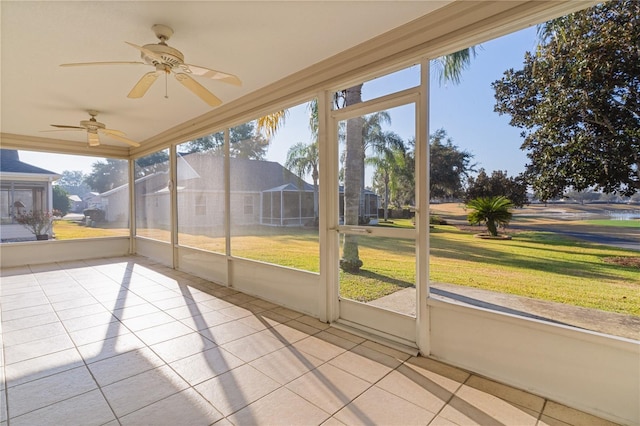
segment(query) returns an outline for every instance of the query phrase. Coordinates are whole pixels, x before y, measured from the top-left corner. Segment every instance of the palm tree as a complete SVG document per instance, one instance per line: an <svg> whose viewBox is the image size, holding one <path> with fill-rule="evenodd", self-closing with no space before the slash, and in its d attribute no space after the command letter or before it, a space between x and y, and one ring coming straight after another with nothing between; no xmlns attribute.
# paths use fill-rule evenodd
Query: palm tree
<svg viewBox="0 0 640 426"><path fill-rule="evenodd" d="M362 116L347 120L346 130L346 142L344 176L344 225L358 225L358 221L360 202L360 195L363 187L364 167L364 156L363 129L365 122ZM441 65L440 82L452 81L454 83L459 83L462 72L466 69L475 53L475 48L471 47L442 57L438 61ZM358 272L363 263L359 258L357 236L351 235L345 235L343 250L343 257L340 261L340 267L345 271ZM258 127L269 137L273 135L283 123L287 112L283 110L260 119ZM362 102L362 83L345 90L338 95L344 100L344 107ZM315 110L317 117L317 104Z"/></svg>
<svg viewBox="0 0 640 426"><path fill-rule="evenodd" d="M390 114L386 111L380 111L364 117L363 134L363 143L362 160L363 164L366 163L366 153L368 149L373 150L374 154L379 154L387 148L386 144L392 141L387 141L383 135L383 126L392 124ZM365 190L365 169L363 166L362 171L361 190Z"/></svg>
<svg viewBox="0 0 640 426"><path fill-rule="evenodd" d="M405 153L404 145L400 137L396 134L392 132L383 132L384 137L388 142L386 147L376 156L367 158L366 163L376 167L376 173L382 181L384 193L383 203L384 217L384 222L388 221L388 207L392 192L396 187L398 178L404 165Z"/></svg>
<svg viewBox="0 0 640 426"><path fill-rule="evenodd" d="M344 172L344 224L358 226L359 222L360 200L363 186L364 166L364 145L363 130L365 121L362 116L347 120L346 131L346 142ZM358 273L363 263L359 257L358 240L356 235L344 234L343 253L339 266L345 271ZM362 102L362 83L344 91L345 107Z"/></svg>
<svg viewBox="0 0 640 426"><path fill-rule="evenodd" d="M438 58L433 61L436 66L436 72L438 76L440 85L449 81L459 85L463 71L467 69L471 62L471 58L476 56L476 49L474 45L472 47L455 52Z"/></svg>
<svg viewBox="0 0 640 426"><path fill-rule="evenodd" d="M300 142L290 147L287 153L287 158L285 164L286 168L295 172L302 180L303 176L310 173L313 181L314 193L314 218L318 218L318 203L317 205L318 195L319 162L318 145L316 141L306 145Z"/></svg>
<svg viewBox="0 0 640 426"><path fill-rule="evenodd" d="M479 197L470 201L467 205L467 207L474 210L468 214L468 221L474 225L484 222L491 236L498 236L497 225L506 226L512 218L512 214L509 209L513 208L512 202L507 198L503 196L494 196L490 197Z"/></svg>
<svg viewBox="0 0 640 426"><path fill-rule="evenodd" d="M364 148L362 136L364 123L363 117L357 117L347 121L344 181L344 225L358 225L358 214L360 203L360 195L363 183L362 179L364 167ZM475 56L475 48L471 47L442 57L438 61L441 65L440 83L447 81L459 83L462 72L470 63L472 55ZM351 235L345 235L343 250L343 256L340 260L340 265L343 270L353 272L358 272L363 263L359 258L357 236ZM345 107L362 102L361 92L363 84L346 89L343 93Z"/></svg>

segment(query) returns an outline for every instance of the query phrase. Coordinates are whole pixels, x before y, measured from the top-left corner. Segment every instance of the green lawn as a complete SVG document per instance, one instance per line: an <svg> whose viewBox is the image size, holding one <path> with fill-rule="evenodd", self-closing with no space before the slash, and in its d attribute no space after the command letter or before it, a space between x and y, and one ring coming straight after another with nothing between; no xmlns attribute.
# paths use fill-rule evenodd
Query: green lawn
<svg viewBox="0 0 640 426"><path fill-rule="evenodd" d="M110 237L111 236L129 236L129 231L128 227L89 227L82 225L75 221L63 220L56 220L53 224L53 229L56 239L63 240L85 238Z"/></svg>
<svg viewBox="0 0 640 426"><path fill-rule="evenodd" d="M511 241L482 240L475 238L470 234L448 226L435 228L431 234L430 281L462 285L615 312L636 315L640 315L640 269L632 266L621 266L605 262L604 259L612 257L638 257L638 253L594 244L577 242L552 233L538 232L524 232L516 234Z"/></svg>
<svg viewBox="0 0 640 426"><path fill-rule="evenodd" d="M359 236L358 241L360 258L364 264L359 274L354 274L340 271L340 296L347 298L360 301L374 300L404 288L413 286L415 282L415 244L413 240Z"/></svg>
<svg viewBox="0 0 640 426"><path fill-rule="evenodd" d="M636 252L576 241L550 232L519 232L509 241L484 240L473 237L473 233L460 230L452 226L435 225L430 230L430 278L432 282L440 282L467 286L615 312L640 316L640 269L635 266L621 266L605 262L608 257L632 258L640 255ZM359 240L360 257L365 263L360 274L341 273L341 296L362 301L372 300L413 285L415 281L415 243L410 240L361 236ZM232 237L232 255L317 272L319 269L319 251L317 229L268 228L258 232L250 232ZM54 230L58 239L128 234L126 229L89 228L62 221L56 223ZM224 251L224 238L180 233L180 244L218 251ZM411 227L410 221L393 219L393 223L384 226ZM158 230L158 237L167 236L167 231ZM598 228L608 224L597 223Z"/></svg>

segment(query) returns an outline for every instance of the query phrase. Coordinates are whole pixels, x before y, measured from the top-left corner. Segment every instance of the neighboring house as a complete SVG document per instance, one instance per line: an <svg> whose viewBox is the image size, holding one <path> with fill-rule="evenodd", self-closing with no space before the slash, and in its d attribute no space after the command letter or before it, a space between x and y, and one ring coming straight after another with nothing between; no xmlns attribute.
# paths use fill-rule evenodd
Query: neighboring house
<svg viewBox="0 0 640 426"><path fill-rule="evenodd" d="M70 203L70 207L69 211L75 213L81 213L83 209L83 202L81 198L77 195L68 195L68 198Z"/></svg>
<svg viewBox="0 0 640 426"><path fill-rule="evenodd" d="M82 209L93 208L100 208L101 198L99 193L97 192L89 192L80 196L82 200Z"/></svg>
<svg viewBox="0 0 640 426"><path fill-rule="evenodd" d="M230 190L231 222L233 226L253 225L257 224L279 226L300 226L314 219L314 187L300 178L277 162L230 158ZM224 162L222 157L199 153L181 156L183 162L199 176L181 180L178 175L178 205L193 206L193 208L178 210L190 212L190 218L179 217L181 227L224 226L224 179L214 177L223 170ZM178 163L178 170L181 170L181 163Z"/></svg>
<svg viewBox="0 0 640 426"><path fill-rule="evenodd" d="M61 175L20 161L18 150L0 149L0 217L2 225L2 239L26 238L32 235L23 227L14 221L19 214L31 211L53 211L52 183L61 178Z"/></svg>
<svg viewBox="0 0 640 426"><path fill-rule="evenodd" d="M373 225L378 223L379 199L378 195L374 192L368 189L362 189L360 198L359 215L361 224L369 224ZM344 222L344 186L339 186L339 220L342 225Z"/></svg>
<svg viewBox="0 0 640 426"><path fill-rule="evenodd" d="M276 162L231 158L230 165L231 220L234 226L259 224L277 226L302 226L314 220L314 186L306 182ZM209 154L196 153L179 156L178 161L178 204L180 229L224 226L224 180L217 177L224 165L222 157ZM163 171L137 179L135 183L137 218L137 225L144 227L158 226L168 228L170 224L170 209L166 207L169 199L168 172ZM128 184L100 194L107 220L111 221L128 212Z"/></svg>

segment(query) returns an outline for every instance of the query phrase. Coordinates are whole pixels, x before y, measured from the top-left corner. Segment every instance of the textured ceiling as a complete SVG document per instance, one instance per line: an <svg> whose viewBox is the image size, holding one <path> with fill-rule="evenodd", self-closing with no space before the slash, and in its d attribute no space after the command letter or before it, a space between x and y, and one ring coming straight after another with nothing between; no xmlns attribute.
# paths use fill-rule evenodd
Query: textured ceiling
<svg viewBox="0 0 640 426"><path fill-rule="evenodd" d="M158 42L150 27L158 22L173 27L174 33L168 44L184 53L185 62L236 74L244 84L238 87L211 80L197 80L226 103L245 95L340 52L428 13L449 3L433 1L299 1L229 1L158 2L86 1L45 2L1 1L0 5L1 21L1 132L6 133L87 142L83 132L40 133L52 124L75 125L88 118L87 110L99 110L98 119L110 128L124 131L132 140L143 141L165 130L210 111L210 107L169 76L167 83L168 100L165 96L165 79L161 76L142 99L130 99L125 96L143 74L153 69L149 66L119 65L61 68L61 63L100 61L140 61L139 52L123 42L141 45ZM125 146L119 142L102 137L102 143Z"/></svg>

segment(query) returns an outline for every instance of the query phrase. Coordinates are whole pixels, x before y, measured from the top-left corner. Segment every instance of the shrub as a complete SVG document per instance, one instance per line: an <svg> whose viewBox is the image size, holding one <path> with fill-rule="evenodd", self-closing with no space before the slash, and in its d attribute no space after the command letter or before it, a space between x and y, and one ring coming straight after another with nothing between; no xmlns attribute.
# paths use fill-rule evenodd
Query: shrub
<svg viewBox="0 0 640 426"><path fill-rule="evenodd" d="M93 208L91 209L85 209L83 212L84 216L90 218L92 222L93 221L97 223L104 222L106 214L105 211L97 208Z"/></svg>
<svg viewBox="0 0 640 426"><path fill-rule="evenodd" d="M429 223L432 225L446 225L448 224L446 220L442 219L440 216L436 215L430 215L429 219Z"/></svg>
<svg viewBox="0 0 640 426"><path fill-rule="evenodd" d="M492 197L479 197L470 201L466 206L474 211L468 213L468 220L473 225L481 223L485 224L490 235L497 236L497 225L506 226L512 218L512 214L510 210L513 206L512 202L504 196L494 196Z"/></svg>
<svg viewBox="0 0 640 426"><path fill-rule="evenodd" d="M27 229L37 236L42 235L48 235L51 230L54 215L52 212L38 210L34 211L30 211L27 213L21 214L16 218L17 222L23 225Z"/></svg>

